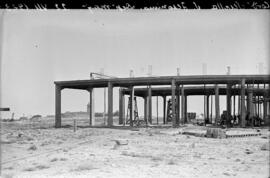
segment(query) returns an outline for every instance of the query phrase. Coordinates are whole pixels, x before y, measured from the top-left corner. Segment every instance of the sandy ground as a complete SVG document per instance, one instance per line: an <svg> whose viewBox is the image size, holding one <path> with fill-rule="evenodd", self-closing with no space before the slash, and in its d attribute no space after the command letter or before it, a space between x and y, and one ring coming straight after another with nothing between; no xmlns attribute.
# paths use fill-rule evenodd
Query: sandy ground
<svg viewBox="0 0 270 178"><path fill-rule="evenodd" d="M217 139L184 135L180 134L185 130L190 130L205 131L204 127L189 126L177 128L146 128L120 129L98 128L79 128L75 133L71 127L56 129L52 127L54 121L43 119L43 122L39 121L29 126L29 121L8 122L2 123L2 131L1 135L2 143L2 177L103 177L182 177L252 177L256 178L260 177L265 178L269 177L269 150L261 150L262 146L269 142L269 129L260 129L261 136L244 137L238 138ZM248 132L257 132L257 129L242 129L243 131L248 130ZM241 130L232 129L233 132Z"/></svg>

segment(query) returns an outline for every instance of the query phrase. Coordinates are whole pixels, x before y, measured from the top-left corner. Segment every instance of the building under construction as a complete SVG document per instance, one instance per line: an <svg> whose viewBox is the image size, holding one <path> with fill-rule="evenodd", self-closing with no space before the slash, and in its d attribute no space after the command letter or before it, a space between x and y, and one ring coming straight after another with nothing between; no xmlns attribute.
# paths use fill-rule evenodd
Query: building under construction
<svg viewBox="0 0 270 178"><path fill-rule="evenodd" d="M269 123L270 107L270 97L269 93L270 75L198 75L194 76L171 76L149 77L116 78L80 80L64 81L55 81L55 127L61 127L61 90L66 88L70 89L85 90L89 91L89 102L90 106L89 113L89 120L90 126L95 126L94 103L94 88L108 88L107 93L108 101L107 105L108 111L107 126L113 127L113 108L117 107L119 110L119 123L116 125L128 125L133 126L139 121L136 109L136 97L140 97L144 99L144 117L143 122L147 125L152 125L152 97L159 96L163 98L163 124L170 124L174 127L190 122L187 111L187 106L188 96L200 95L204 97L205 119L205 123L216 124L223 124L228 125L237 118L237 125L242 127L253 126L260 122L258 125L264 125ZM114 87L119 87L119 106L113 106L113 91ZM220 95L226 95L226 111L220 115ZM209 97L214 98L214 105L215 109L214 118L209 116L210 111L209 102ZM125 117L125 107L126 109L125 98L127 94L129 97L128 108L128 118ZM236 100L239 106L236 109Z"/></svg>

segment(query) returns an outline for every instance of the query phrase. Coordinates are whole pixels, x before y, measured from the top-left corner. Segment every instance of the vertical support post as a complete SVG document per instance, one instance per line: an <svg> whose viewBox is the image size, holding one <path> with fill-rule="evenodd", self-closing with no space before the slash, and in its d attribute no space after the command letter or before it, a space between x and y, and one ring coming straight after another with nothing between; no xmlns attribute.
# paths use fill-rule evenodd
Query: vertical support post
<svg viewBox="0 0 270 178"><path fill-rule="evenodd" d="M103 113L104 125L106 125L106 108L107 110L106 105L106 88L104 88L104 112Z"/></svg>
<svg viewBox="0 0 270 178"><path fill-rule="evenodd" d="M163 124L166 124L166 96L163 96Z"/></svg>
<svg viewBox="0 0 270 178"><path fill-rule="evenodd" d="M134 86L131 86L130 89L130 126L133 126L134 118Z"/></svg>
<svg viewBox="0 0 270 178"><path fill-rule="evenodd" d="M207 94L206 97L206 119L209 123L209 94Z"/></svg>
<svg viewBox="0 0 270 178"><path fill-rule="evenodd" d="M241 127L245 127L246 126L245 115L246 117L245 108L245 79L242 79L241 82Z"/></svg>
<svg viewBox="0 0 270 178"><path fill-rule="evenodd" d="M180 88L178 83L176 86L176 108L175 112L176 116L176 125L179 125L180 119Z"/></svg>
<svg viewBox="0 0 270 178"><path fill-rule="evenodd" d="M111 82L108 82L108 125L109 127L113 126L113 86Z"/></svg>
<svg viewBox="0 0 270 178"><path fill-rule="evenodd" d="M61 126L61 90L62 90L60 86L59 85L55 85L55 126L56 128L60 128Z"/></svg>
<svg viewBox="0 0 270 178"><path fill-rule="evenodd" d="M266 108L267 112L267 115L270 115L270 101L267 101L267 110ZM269 92L267 92L267 97L269 100L270 95L269 97ZM268 88L270 88L270 84L268 84Z"/></svg>
<svg viewBox="0 0 270 178"><path fill-rule="evenodd" d="M185 122L185 96L184 85L182 85L181 90L181 123L184 124Z"/></svg>
<svg viewBox="0 0 270 178"><path fill-rule="evenodd" d="M157 118L157 126L159 124L158 113L158 95L156 98L156 104Z"/></svg>
<svg viewBox="0 0 270 178"><path fill-rule="evenodd" d="M236 112L234 111L236 110L235 105L236 97L234 93L233 98L233 116L235 117Z"/></svg>
<svg viewBox="0 0 270 178"><path fill-rule="evenodd" d="M148 106L147 101L147 96L145 96L143 97L144 101L144 120L147 124L148 109L147 104Z"/></svg>
<svg viewBox="0 0 270 178"><path fill-rule="evenodd" d="M94 126L95 124L95 118L94 103L94 90L93 88L89 88L89 94L90 98L89 98L90 100L89 105L90 103L89 109L90 113L89 111L89 119L90 123L89 121L90 126Z"/></svg>
<svg viewBox="0 0 270 178"><path fill-rule="evenodd" d="M258 109L257 107L258 111L257 114L258 112L258 117L260 117L260 104L259 99L260 101L260 96L258 94L257 97L258 105L257 103L258 107ZM257 84L257 88L259 89L259 84Z"/></svg>
<svg viewBox="0 0 270 178"><path fill-rule="evenodd" d="M227 126L229 124L228 122L230 121L231 113L231 90L232 86L231 84L227 84L226 95L226 102L227 100L226 105L227 114L226 118L226 122Z"/></svg>
<svg viewBox="0 0 270 178"><path fill-rule="evenodd" d="M250 101L249 103L250 99L250 96L252 96L248 93L250 93L250 87L247 83L247 100L246 104L247 108L247 115L249 115L249 116L248 120L250 117Z"/></svg>
<svg viewBox="0 0 270 178"><path fill-rule="evenodd" d="M187 108L187 95L183 95L185 96L184 99L185 104L184 109L185 107L184 114L184 120L186 124L188 121Z"/></svg>
<svg viewBox="0 0 270 178"><path fill-rule="evenodd" d="M212 124L212 122L213 116L212 118L213 114L213 95L210 95L211 100L211 104L210 108L211 106L210 117L210 124Z"/></svg>
<svg viewBox="0 0 270 178"><path fill-rule="evenodd" d="M220 118L220 111L219 96L219 89L217 83L215 86L215 123L216 125L218 120L219 122Z"/></svg>
<svg viewBox="0 0 270 178"><path fill-rule="evenodd" d="M175 104L176 106L175 99L175 91L176 87L175 84L175 80L173 79L171 83L172 94L171 98L172 104L172 125L173 127L177 126L176 123L176 112L175 108L176 110Z"/></svg>
<svg viewBox="0 0 270 178"><path fill-rule="evenodd" d="M267 113L267 101L266 100L267 96L267 92L265 91L264 90L263 103L263 119L264 123L266 123Z"/></svg>
<svg viewBox="0 0 270 178"><path fill-rule="evenodd" d="M125 109L125 103L124 105L125 100L123 92L123 89L121 88L119 88L119 123L120 125L123 124L124 120L125 113L124 115Z"/></svg>
<svg viewBox="0 0 270 178"><path fill-rule="evenodd" d="M152 123L152 95L151 86L149 86L148 89L148 121L151 125Z"/></svg>
<svg viewBox="0 0 270 178"><path fill-rule="evenodd" d="M252 101L253 95L253 94L252 90L248 89L248 102L247 107L248 105L247 109L248 107L247 111L248 109L249 118L247 119L251 119L251 125L253 128L254 124L254 116L253 118L254 114L254 109Z"/></svg>
<svg viewBox="0 0 270 178"><path fill-rule="evenodd" d="M239 91L238 98L238 114L240 117L241 113L241 91ZM240 89L239 88L239 90L240 90Z"/></svg>

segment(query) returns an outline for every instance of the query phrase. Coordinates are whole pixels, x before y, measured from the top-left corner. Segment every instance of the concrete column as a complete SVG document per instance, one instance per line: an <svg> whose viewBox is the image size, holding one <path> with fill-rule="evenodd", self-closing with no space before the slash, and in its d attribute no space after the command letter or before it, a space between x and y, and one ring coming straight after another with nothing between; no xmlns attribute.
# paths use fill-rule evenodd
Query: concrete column
<svg viewBox="0 0 270 178"><path fill-rule="evenodd" d="M144 99L144 120L147 124L147 119L148 113L147 108L148 110L147 104L148 106L147 101L147 96L146 96L142 99Z"/></svg>
<svg viewBox="0 0 270 178"><path fill-rule="evenodd" d="M257 107L258 111L257 109L258 117L260 117L260 106L259 99L260 101L260 96L258 94L257 98L258 104L257 102L258 108ZM259 84L257 84L257 88L259 89Z"/></svg>
<svg viewBox="0 0 270 178"><path fill-rule="evenodd" d="M123 93L123 89L121 88L119 88L119 123L121 126L124 122L125 112L125 98Z"/></svg>
<svg viewBox="0 0 270 178"><path fill-rule="evenodd" d="M173 127L177 126L176 119L176 112L175 107L176 109L175 105L176 107L175 98L175 91L176 87L175 84L175 80L173 79L171 83L172 94L171 98L172 106L172 125Z"/></svg>
<svg viewBox="0 0 270 178"><path fill-rule="evenodd" d="M176 111L175 109L176 117L176 125L179 125L180 121L180 88L178 84L176 86Z"/></svg>
<svg viewBox="0 0 270 178"><path fill-rule="evenodd" d="M254 122L253 118L254 114L254 109L252 101L253 95L253 94L252 90L248 90L248 102L247 106L248 110L247 108L249 115L249 119L252 118L252 121L251 126L253 126Z"/></svg>
<svg viewBox="0 0 270 178"><path fill-rule="evenodd" d="M241 95L240 94L238 95L238 115L241 115ZM240 92L239 92L240 93Z"/></svg>
<svg viewBox="0 0 270 178"><path fill-rule="evenodd" d="M215 124L217 124L217 121L220 120L220 111L219 96L219 89L217 83L215 86Z"/></svg>
<svg viewBox="0 0 270 178"><path fill-rule="evenodd" d="M213 95L210 95L210 100L211 98L210 102L211 100L210 113L210 122L212 125L213 116L212 118L213 114Z"/></svg>
<svg viewBox="0 0 270 178"><path fill-rule="evenodd" d="M182 85L181 90L181 123L184 124L185 122L185 98L184 85Z"/></svg>
<svg viewBox="0 0 270 178"><path fill-rule="evenodd" d="M185 123L190 122L188 121L187 108L187 96L186 94L184 98L185 104L184 109L185 107L184 115L184 119Z"/></svg>
<svg viewBox="0 0 270 178"><path fill-rule="evenodd" d="M94 102L94 90L95 89L91 88L87 91L89 91L90 100L89 104L90 104L89 108L90 107L89 109L90 113L89 111L89 116L90 126L94 126L95 124L95 117Z"/></svg>
<svg viewBox="0 0 270 178"><path fill-rule="evenodd" d="M241 82L241 127L245 127L246 125L245 116L246 118L245 107L245 79L242 79Z"/></svg>
<svg viewBox="0 0 270 178"><path fill-rule="evenodd" d="M152 95L151 86L149 86L148 89L148 121L151 125L152 123Z"/></svg>
<svg viewBox="0 0 270 178"><path fill-rule="evenodd" d="M227 117L226 123L228 124L229 119L231 115L231 91L232 85L231 84L227 84L226 95L226 106L227 114L226 119Z"/></svg>
<svg viewBox="0 0 270 178"><path fill-rule="evenodd" d="M156 98L156 104L157 118L157 126L159 124L158 111L158 95Z"/></svg>
<svg viewBox="0 0 270 178"><path fill-rule="evenodd" d="M130 104L129 102L130 106L130 126L133 126L134 118L134 88L132 85L130 88L130 102L129 100Z"/></svg>
<svg viewBox="0 0 270 178"><path fill-rule="evenodd" d="M233 98L233 114L234 118L236 114L235 110L237 109L235 107L236 97L234 93Z"/></svg>
<svg viewBox="0 0 270 178"><path fill-rule="evenodd" d="M55 126L56 128L60 128L61 126L61 90L62 90L60 86L56 85L55 86Z"/></svg>
<svg viewBox="0 0 270 178"><path fill-rule="evenodd" d="M207 94L206 97L206 118L209 122L209 117L210 119L209 114L209 94Z"/></svg>
<svg viewBox="0 0 270 178"><path fill-rule="evenodd" d="M267 112L267 101L266 100L267 96L267 92L264 92L263 101L263 118L264 124L266 122Z"/></svg>
<svg viewBox="0 0 270 178"><path fill-rule="evenodd" d="M109 127L113 126L113 86L111 82L108 82L108 125Z"/></svg>
<svg viewBox="0 0 270 178"><path fill-rule="evenodd" d="M166 124L166 96L163 96L163 124Z"/></svg>

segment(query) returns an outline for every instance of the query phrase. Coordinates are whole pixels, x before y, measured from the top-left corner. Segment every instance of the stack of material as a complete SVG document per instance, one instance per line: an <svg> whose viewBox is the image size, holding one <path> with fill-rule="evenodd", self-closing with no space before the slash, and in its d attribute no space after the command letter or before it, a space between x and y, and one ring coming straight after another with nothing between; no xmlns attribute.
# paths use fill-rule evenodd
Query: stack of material
<svg viewBox="0 0 270 178"><path fill-rule="evenodd" d="M206 135L206 137L211 138L226 138L226 131L220 128L207 128Z"/></svg>

